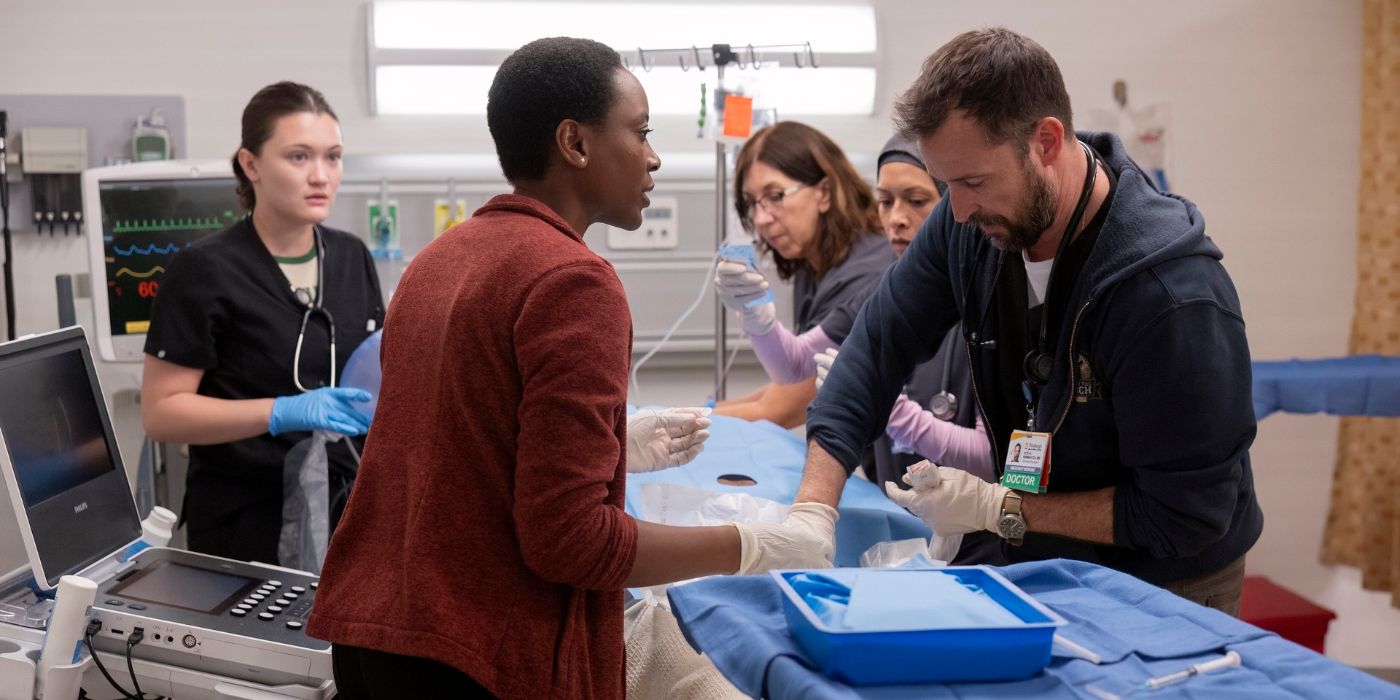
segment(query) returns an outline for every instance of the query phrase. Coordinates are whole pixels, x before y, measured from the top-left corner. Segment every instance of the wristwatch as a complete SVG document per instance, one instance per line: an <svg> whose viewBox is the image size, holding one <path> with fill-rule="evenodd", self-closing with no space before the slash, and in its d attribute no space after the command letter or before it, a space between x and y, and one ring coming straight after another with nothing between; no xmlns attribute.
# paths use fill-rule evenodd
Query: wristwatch
<svg viewBox="0 0 1400 700"><path fill-rule="evenodd" d="M998 534L1014 546L1020 546L1027 529L1027 525L1024 517L1021 512L1023 499L1020 493L1010 489L1004 497L997 523Z"/></svg>

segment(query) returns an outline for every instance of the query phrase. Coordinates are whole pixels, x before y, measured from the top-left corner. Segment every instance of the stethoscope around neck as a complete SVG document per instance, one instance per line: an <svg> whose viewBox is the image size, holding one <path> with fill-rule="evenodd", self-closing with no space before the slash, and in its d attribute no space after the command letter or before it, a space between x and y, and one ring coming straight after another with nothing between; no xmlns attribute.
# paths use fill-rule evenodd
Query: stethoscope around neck
<svg viewBox="0 0 1400 700"><path fill-rule="evenodd" d="M1047 351L1046 334L1049 294L1055 275L1053 262L1050 276L1051 284L1047 284L1046 295L1036 345L1028 352L1023 361L1023 371L1026 377L1023 388L1027 393L1029 402L1030 384L1043 385L1053 370L1053 356ZM1098 157L1085 142L1076 140L1084 152L1088 169L1079 199L1057 249L1056 262L1062 258L1092 195L1097 177ZM945 358L941 390L930 402L930 410L937 419L948 421L956 415L957 400L950 387L951 351ZM970 298L974 275L969 275L964 287L962 318L967 319L967 302ZM973 269L977 268L989 246L985 243L978 248L974 258ZM985 340L978 343L981 347L996 348L996 340Z"/></svg>
<svg viewBox="0 0 1400 700"><path fill-rule="evenodd" d="M329 364L330 380L328 386L336 387L336 333L334 319L324 305L325 289L323 272L325 263L323 239L319 226L313 226L313 233L316 252L316 292L314 298L309 290L298 287L293 293L296 300L304 308L296 343L293 360L293 377L296 388L303 393L312 391L301 383L300 378L299 365L304 343L305 333L311 318L318 315L325 319L329 335Z"/></svg>
<svg viewBox="0 0 1400 700"><path fill-rule="evenodd" d="M1023 362L1023 369L1027 382L1038 387L1046 384L1053 370L1054 357L1047 344L1047 329L1050 319L1050 294L1055 287L1056 269L1060 261L1064 258L1070 242L1075 235L1092 195L1096 183L1098 167L1098 157L1086 143L1078 141L1085 154L1087 171L1080 196L1060 240L1047 283L1038 329L1035 346L1028 351ZM1029 385L1024 388L1029 402L1032 389Z"/></svg>
<svg viewBox="0 0 1400 700"><path fill-rule="evenodd" d="M958 406L958 399L951 389L950 381L952 372L953 356L958 351L958 343L947 343L941 378L940 391L932 397L929 403L929 410L938 420L947 421L952 421L957 414Z"/></svg>

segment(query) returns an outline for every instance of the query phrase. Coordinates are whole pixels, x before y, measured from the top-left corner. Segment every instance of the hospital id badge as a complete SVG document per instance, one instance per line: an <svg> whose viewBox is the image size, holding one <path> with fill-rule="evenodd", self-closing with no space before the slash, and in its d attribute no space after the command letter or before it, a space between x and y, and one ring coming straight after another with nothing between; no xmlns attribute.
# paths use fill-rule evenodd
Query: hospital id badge
<svg viewBox="0 0 1400 700"><path fill-rule="evenodd" d="M1047 490L1050 467L1051 441L1051 433L1017 430L1012 433L1000 485L1010 488L1031 493L1043 493Z"/></svg>

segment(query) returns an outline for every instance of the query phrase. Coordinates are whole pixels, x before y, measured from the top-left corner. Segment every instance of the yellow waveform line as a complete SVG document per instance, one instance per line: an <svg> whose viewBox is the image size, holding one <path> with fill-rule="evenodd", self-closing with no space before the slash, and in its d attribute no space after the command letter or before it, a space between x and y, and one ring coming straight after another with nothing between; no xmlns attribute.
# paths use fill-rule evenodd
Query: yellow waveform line
<svg viewBox="0 0 1400 700"><path fill-rule="evenodd" d="M157 273L162 273L166 271L164 267L160 266L156 266L151 269L144 272L137 272L125 267L121 268L115 273L114 277L119 277L125 274L137 278L148 278Z"/></svg>

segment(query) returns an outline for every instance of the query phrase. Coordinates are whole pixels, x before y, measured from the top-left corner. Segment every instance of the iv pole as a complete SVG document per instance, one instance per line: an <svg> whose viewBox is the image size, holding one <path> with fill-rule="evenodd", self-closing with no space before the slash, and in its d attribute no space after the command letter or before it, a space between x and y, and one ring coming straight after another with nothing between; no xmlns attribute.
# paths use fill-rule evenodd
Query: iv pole
<svg viewBox="0 0 1400 700"><path fill-rule="evenodd" d="M728 237L727 194L728 174L727 170L728 150L727 145L722 139L716 139L715 230L714 250L719 250ZM715 385L713 396L715 403L724 400L727 394L727 368L726 363L727 327L727 310L717 293L714 300L715 312ZM718 119L722 111L724 95L723 90L725 66L736 58L728 45L714 45L711 50L717 74L715 94L716 107L713 111Z"/></svg>
<svg viewBox="0 0 1400 700"><path fill-rule="evenodd" d="M6 173L6 159L7 113L0 109L0 234L3 238L3 292L5 299L6 323L6 340L16 339L16 312L14 300L14 285L12 235L9 225L9 191Z"/></svg>
<svg viewBox="0 0 1400 700"><path fill-rule="evenodd" d="M798 68L817 68L816 58L810 42L800 44L790 44L755 46L751 44L742 47L742 54L729 44L713 44L710 48L711 63L717 70L716 89L714 93L714 118L721 120L726 92L723 88L725 67L732 63L741 69L750 68L758 70L760 62L777 62L780 66L790 51L792 64ZM728 162L728 144L716 138L715 235L715 251L723 246L728 236L727 198ZM713 398L717 402L726 398L727 368L726 354L728 313L717 295L715 301L715 389ZM693 56L695 66L703 71L707 67L702 61L699 46L665 49L637 49L638 62L643 70L650 71L653 64L648 62L648 55L668 53L676 53L681 70L688 70L687 56ZM624 55L624 63L630 65Z"/></svg>

